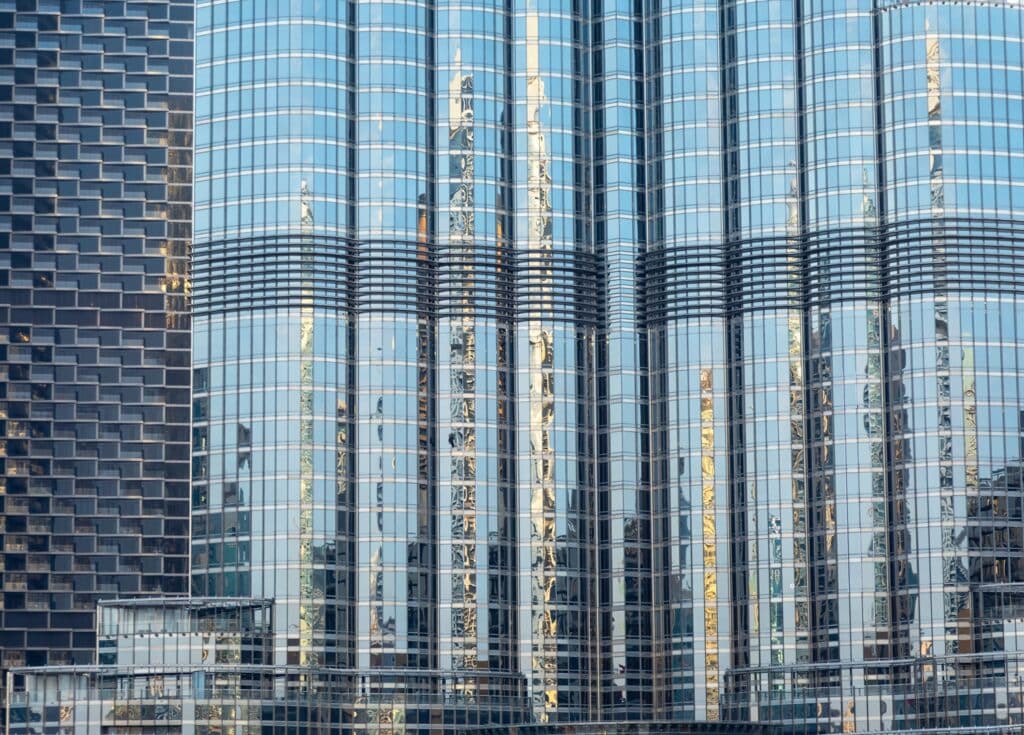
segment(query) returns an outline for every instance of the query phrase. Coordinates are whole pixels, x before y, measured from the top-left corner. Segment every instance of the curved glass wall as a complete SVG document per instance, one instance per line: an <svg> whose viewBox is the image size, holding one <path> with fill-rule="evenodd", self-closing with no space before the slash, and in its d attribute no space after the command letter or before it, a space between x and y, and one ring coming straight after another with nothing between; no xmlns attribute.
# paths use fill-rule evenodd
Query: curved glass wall
<svg viewBox="0 0 1024 735"><path fill-rule="evenodd" d="M435 186L436 207L437 390L436 395L439 668L514 671L515 640L513 624L514 576L513 358L511 284L511 141L508 131L513 108L508 104L511 18L505 2L450 1L436 3L435 131L437 172Z"/></svg>
<svg viewBox="0 0 1024 735"><path fill-rule="evenodd" d="M1021 514L1017 509L1020 491L1022 370L1021 333L1024 308L1021 299L1018 238L1024 164L1021 9L998 5L971 7L921 3L885 9L880 16L883 98L883 139L887 228L884 244L891 267L888 342L891 367L892 485L895 532L894 629L897 651L914 665L904 676L938 686L955 679L1007 675L998 652L1021 650L1014 619L1019 615Z"/></svg>
<svg viewBox="0 0 1024 735"><path fill-rule="evenodd" d="M581 3L555 4L518 0L512 3L514 112L516 269L515 302L517 513L517 597L518 667L527 678L531 712L539 722L584 719L593 698L592 608L595 597L592 550L593 452L590 440L593 425L594 293L585 142L590 123L583 114L585 101L587 18Z"/></svg>
<svg viewBox="0 0 1024 735"><path fill-rule="evenodd" d="M318 3L304 0L271 10L248 0L197 5L196 239L194 265L193 588L196 595L261 596L275 600L275 663L457 676L466 694L493 674L522 685L523 717L537 723L615 719L780 721L807 731L948 725L960 716L950 697L1008 691L1023 604L1024 517L1021 476L1024 281L1020 274L1024 172L1024 63L1020 9L1009 5L766 0L565 3L519 0Z"/></svg>
<svg viewBox="0 0 1024 735"><path fill-rule="evenodd" d="M432 221L430 182L432 174L430 40L434 19L429 3L357 3L357 202L356 245L359 257L356 286L355 409L356 424L355 497L357 550L354 601L356 605L357 666L427 668L436 665L436 537L432 410L434 338L427 305L430 232Z"/></svg>
<svg viewBox="0 0 1024 735"><path fill-rule="evenodd" d="M1021 519L1015 508L1020 484L1020 275L1010 264L1020 257L1022 61L1019 8L998 4L966 5L756 2L660 3L646 8L649 245L644 256L643 288L649 355L656 676L666 694L661 706L674 717L773 720L815 730L953 726L960 706L938 692L952 682L981 698L1004 678L1016 655ZM935 693L902 704L881 693L929 689Z"/></svg>
<svg viewBox="0 0 1024 735"><path fill-rule="evenodd" d="M331 665L350 661L349 550L345 548L350 530L348 473L349 365L352 325L345 309L346 239L351 233L352 209L350 205L352 40L351 17L347 3L296 5L239 1L196 4L196 154L201 162L196 175L193 364L193 593L266 597L275 599L275 659L282 663Z"/></svg>
<svg viewBox="0 0 1024 735"><path fill-rule="evenodd" d="M812 597L807 619L811 642L803 664L811 664L790 685L818 690L827 686L845 692L888 682L883 669L869 668L889 655L888 552L883 403L881 273L875 236L878 219L876 176L873 27L871 7L838 3L804 6L800 32L803 115L802 175L804 231L805 367L806 527L805 583ZM849 720L845 709L827 711L820 718L836 727ZM859 709L880 709L874 702Z"/></svg>
<svg viewBox="0 0 1024 735"><path fill-rule="evenodd" d="M664 4L648 14L646 26L648 157L649 249L645 264L644 292L649 348L654 604L655 677L656 709L675 719L704 720L719 716L724 674L732 657L729 564L730 493L728 475L725 265L722 235L723 170L719 11L717 2Z"/></svg>
<svg viewBox="0 0 1024 735"><path fill-rule="evenodd" d="M645 132L643 98L637 91L643 76L643 18L635 2L604 2L601 13L592 20L592 71L594 246L599 264L602 307L596 347L597 448L597 488L596 505L598 565L604 571L598 581L597 653L600 661L601 710L607 718L630 719L650 717L653 711L651 626L652 622L650 484L648 449L646 346L638 301L640 254L645 247L646 231L644 195Z"/></svg>

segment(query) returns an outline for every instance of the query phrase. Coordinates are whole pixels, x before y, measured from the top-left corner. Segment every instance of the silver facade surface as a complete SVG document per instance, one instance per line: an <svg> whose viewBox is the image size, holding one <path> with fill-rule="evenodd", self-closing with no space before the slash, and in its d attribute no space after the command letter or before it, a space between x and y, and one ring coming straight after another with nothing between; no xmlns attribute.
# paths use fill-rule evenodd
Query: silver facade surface
<svg viewBox="0 0 1024 735"><path fill-rule="evenodd" d="M189 482L189 367L188 262L191 231L192 87L192 3L183 1L69 2L7 2L0 6L0 457L0 672L15 666L94 664L96 603L102 598L186 593L188 584Z"/></svg>
<svg viewBox="0 0 1024 735"><path fill-rule="evenodd" d="M492 677L521 677L529 719L539 723L623 719L780 722L803 731L861 731L961 724L964 717L998 728L1019 724L1016 679L1024 525L1020 468L1024 402L1024 223L1024 62L1020 8L1011 5L754 0L557 3L528 0L263 4L238 0L197 3L192 593L274 598L274 665L459 675L462 688Z"/></svg>

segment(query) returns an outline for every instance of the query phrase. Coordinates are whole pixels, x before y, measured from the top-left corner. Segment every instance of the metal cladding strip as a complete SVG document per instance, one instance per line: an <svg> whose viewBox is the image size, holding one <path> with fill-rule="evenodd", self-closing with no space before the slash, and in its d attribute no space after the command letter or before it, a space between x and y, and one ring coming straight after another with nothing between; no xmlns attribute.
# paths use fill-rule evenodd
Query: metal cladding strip
<svg viewBox="0 0 1024 735"><path fill-rule="evenodd" d="M597 261L593 253L554 250L542 258L529 253L516 255L491 246L473 245L471 249L440 247L421 242L385 241L354 242L345 238L312 234L214 241L195 245L192 269L192 313L201 316L238 309L302 306L311 294L313 306L340 308L365 313L394 310L415 314L426 307L432 316L462 315L468 311L501 319L547 317L597 324L599 295ZM468 268L498 275L497 279L476 279L467 293L461 270Z"/></svg>
<svg viewBox="0 0 1024 735"><path fill-rule="evenodd" d="M676 318L721 314L725 302L732 313L794 305L814 306L836 302L897 297L945 290L960 292L996 290L1002 293L1024 293L1024 282L1018 272L1024 258L1024 222L979 218L938 217L913 219L875 227L824 230L800 235L799 290L793 291L792 239L755 239L734 247L722 275L712 267L717 261L704 250L685 246L650 251L644 258L644 303L648 324L658 324Z"/></svg>

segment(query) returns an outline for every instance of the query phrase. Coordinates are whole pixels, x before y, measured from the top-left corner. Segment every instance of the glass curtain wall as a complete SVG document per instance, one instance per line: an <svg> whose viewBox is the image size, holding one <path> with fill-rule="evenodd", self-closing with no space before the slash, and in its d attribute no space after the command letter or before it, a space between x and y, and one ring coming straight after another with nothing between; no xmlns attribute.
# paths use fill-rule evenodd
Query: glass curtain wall
<svg viewBox="0 0 1024 735"><path fill-rule="evenodd" d="M654 688L656 710L671 719L702 720L719 717L724 677L732 657L731 587L729 570L730 492L728 481L725 260L722 242L721 52L718 3L713 2L651 3L645 19L647 149L648 254L645 260L644 289L650 384L650 439L653 594Z"/></svg>
<svg viewBox="0 0 1024 735"><path fill-rule="evenodd" d="M890 655L890 577L884 422L883 338L886 318L881 301L882 282L875 233L878 223L874 38L871 8L865 4L823 3L805 6L801 26L803 93L804 281L806 306L807 520L812 562L808 570L813 602L810 612L812 672L801 679L815 687L839 687L844 691L890 682L879 662ZM845 701L833 703L820 718L840 728L856 705L848 695ZM867 705L857 711L868 716Z"/></svg>
<svg viewBox="0 0 1024 735"><path fill-rule="evenodd" d="M451 0L436 3L435 99L436 187L437 388L434 400L437 431L438 630L440 668L510 672L515 655L514 574L515 533L513 386L513 325L511 279L511 107L509 103L512 17L506 1Z"/></svg>
<svg viewBox="0 0 1024 735"><path fill-rule="evenodd" d="M1007 6L757 2L653 3L645 7L650 235L643 273L650 362L657 681L684 683L659 687L671 716L772 719L853 730L948 723L958 709L936 695L913 702L866 695L873 685L976 688L1009 674L1003 651L1016 651L1020 410L1020 278L1010 264L1019 253L1021 81L1020 10ZM719 710L719 688L737 709ZM723 531L732 544L719 551L713 542Z"/></svg>
<svg viewBox="0 0 1024 735"><path fill-rule="evenodd" d="M582 2L556 3L515 0L512 5L516 262L515 283L516 429L517 597L518 667L527 677L531 713L540 722L584 718L593 701L594 529L592 520L594 476L593 451L594 401L592 376L595 350L595 272L589 220L588 85L589 8Z"/></svg>
<svg viewBox="0 0 1024 735"><path fill-rule="evenodd" d="M1021 10L1006 6L917 5L883 7L879 20L882 61L882 136L886 215L886 258L890 265L891 302L887 335L891 377L891 481L895 534L894 623L898 653L914 664L904 675L913 683L935 685L1007 674L1000 652L1021 650L1014 619L1019 615L1021 527L1020 496L1022 361L1021 333L1024 316L1019 265L1019 214L1024 203Z"/></svg>
<svg viewBox="0 0 1024 735"><path fill-rule="evenodd" d="M648 718L653 710L651 629L652 622L650 480L648 459L647 344L641 327L639 266L646 241L645 162L645 127L642 86L644 68L642 6L634 0L598 2L591 22L594 246L599 263L602 311L597 343L597 501L596 508L599 580L597 629L602 712L610 719Z"/></svg>
<svg viewBox="0 0 1024 735"><path fill-rule="evenodd" d="M356 342L355 357L357 573L355 583L357 646L356 666L430 668L436 666L436 535L433 407L432 403L434 340L429 298L430 243L433 220L431 195L433 130L431 97L434 12L431 2L399 3L357 2L357 220Z"/></svg>
<svg viewBox="0 0 1024 735"><path fill-rule="evenodd" d="M266 3L240 0L199 4L196 8L197 85L194 293L193 422L193 594L274 598L275 602L275 659L281 663L336 665L350 660L350 588L346 576L351 557L344 547L351 529L348 477L351 319L345 307L346 255L353 225L350 182L352 139L352 14L348 3Z"/></svg>
<svg viewBox="0 0 1024 735"><path fill-rule="evenodd" d="M1018 651L1024 517L1020 467L1024 363L1018 214L1024 207L1024 64L1020 9L1007 5L768 0L545 2L541 0L262 3L237 0L197 4L193 425L193 593L275 599L275 663L471 673L466 692L489 671L522 677L532 718L541 723L588 719L777 720L845 731L926 723L939 697L868 696L869 686L968 686L1009 676L1004 651Z"/></svg>
<svg viewBox="0 0 1024 735"><path fill-rule="evenodd" d="M787 0L738 0L722 7L724 110L725 239L729 270L727 302L730 313L728 346L732 478L735 506L743 532L737 539L745 575L736 580L738 625L744 644L744 664L754 670L768 667L773 673L765 688L791 688L796 682L785 673L787 667L809 663L811 626L806 471L804 336L801 295L802 229L799 68L797 5Z"/></svg>

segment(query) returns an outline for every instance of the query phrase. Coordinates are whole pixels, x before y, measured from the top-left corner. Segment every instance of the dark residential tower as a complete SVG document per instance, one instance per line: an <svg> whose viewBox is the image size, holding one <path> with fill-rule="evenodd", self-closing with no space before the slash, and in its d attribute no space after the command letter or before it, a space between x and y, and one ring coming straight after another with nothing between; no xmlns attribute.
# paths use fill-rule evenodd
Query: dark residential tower
<svg viewBox="0 0 1024 735"><path fill-rule="evenodd" d="M0 667L94 663L97 599L187 592L189 505L189 332L187 269L191 231L192 3L175 1L19 0L0 4L0 462Z"/></svg>

